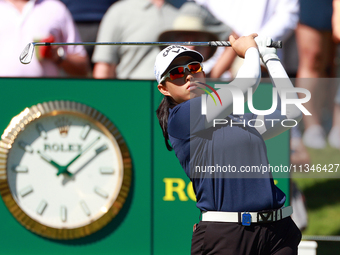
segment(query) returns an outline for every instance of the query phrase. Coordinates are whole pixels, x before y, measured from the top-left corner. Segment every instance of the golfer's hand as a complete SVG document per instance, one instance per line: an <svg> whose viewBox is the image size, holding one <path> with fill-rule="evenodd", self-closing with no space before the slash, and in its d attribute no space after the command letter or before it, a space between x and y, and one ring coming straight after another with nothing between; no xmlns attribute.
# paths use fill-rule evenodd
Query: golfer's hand
<svg viewBox="0 0 340 255"><path fill-rule="evenodd" d="M248 36L243 36L237 39L232 35L229 38L231 45L234 50L239 57L244 58L247 50L252 47L258 48L254 38L258 36L256 33L254 33Z"/></svg>
<svg viewBox="0 0 340 255"><path fill-rule="evenodd" d="M269 60L274 59L280 60L279 59L276 53L276 49L272 47L267 47L272 44L272 39L268 37L256 37L255 40L258 46L259 52L260 52L260 56L264 64L266 64Z"/></svg>

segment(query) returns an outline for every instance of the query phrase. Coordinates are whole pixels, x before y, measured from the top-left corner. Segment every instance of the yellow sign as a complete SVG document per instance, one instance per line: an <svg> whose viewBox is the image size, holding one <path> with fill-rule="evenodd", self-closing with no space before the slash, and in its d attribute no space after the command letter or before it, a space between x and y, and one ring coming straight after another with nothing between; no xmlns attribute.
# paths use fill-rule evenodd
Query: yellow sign
<svg viewBox="0 0 340 255"><path fill-rule="evenodd" d="M179 178L164 178L163 181L165 184L165 195L163 198L164 201L173 201L177 200L173 193L176 193L180 201L188 201L190 197L191 201L196 201L196 197L193 189L192 182L191 182L186 185L185 181L183 179Z"/></svg>

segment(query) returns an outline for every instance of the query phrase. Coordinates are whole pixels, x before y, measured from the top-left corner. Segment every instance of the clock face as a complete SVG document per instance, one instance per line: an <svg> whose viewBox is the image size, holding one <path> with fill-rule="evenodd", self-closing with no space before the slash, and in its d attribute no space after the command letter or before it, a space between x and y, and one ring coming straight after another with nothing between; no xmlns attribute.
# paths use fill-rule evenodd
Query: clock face
<svg viewBox="0 0 340 255"><path fill-rule="evenodd" d="M76 238L92 233L104 226L116 215L124 202L130 185L131 175L131 160L128 156L127 148L118 131L109 120L92 108L75 103L57 101L44 106L49 109L43 109L44 104L31 109L19 123L13 123L5 132L2 138L7 135L8 139L20 126L20 130L11 141L6 143L6 139L2 139L2 147L7 149L6 175L8 188L16 206L20 207L20 213L16 215L16 210L7 205L17 219L28 228L37 233L46 236L59 239ZM24 124L30 115L32 120ZM20 220L23 216L27 220Z"/></svg>

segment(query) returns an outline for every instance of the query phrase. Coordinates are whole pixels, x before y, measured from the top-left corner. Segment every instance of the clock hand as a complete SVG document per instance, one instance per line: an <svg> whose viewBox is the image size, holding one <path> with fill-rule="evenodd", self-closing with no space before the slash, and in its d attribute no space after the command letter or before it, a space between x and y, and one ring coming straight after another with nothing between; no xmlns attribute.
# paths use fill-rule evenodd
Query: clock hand
<svg viewBox="0 0 340 255"><path fill-rule="evenodd" d="M82 150L81 151L78 155L77 155L66 165L62 168L59 168L59 170L57 174L58 175L59 175L65 172L68 172L67 168L82 155L92 147L100 138L100 136L98 136L98 137Z"/></svg>
<svg viewBox="0 0 340 255"><path fill-rule="evenodd" d="M103 145L95 150L96 155L94 156L96 156L102 152L108 149L108 148L106 144Z"/></svg>
<svg viewBox="0 0 340 255"><path fill-rule="evenodd" d="M67 169L63 170L64 167L60 165L49 157L48 155L44 154L39 151L36 152L42 157L40 158L42 158L49 163L58 169L58 172L62 172L67 174L68 176L72 176L72 172L71 174Z"/></svg>
<svg viewBox="0 0 340 255"><path fill-rule="evenodd" d="M73 173L73 177L77 174L84 168L92 161L102 152L108 149L108 146L105 144L103 144L103 145L96 149L95 151L95 155L91 158L75 172ZM71 178L69 178L64 178L63 182L62 182L64 186L70 179ZM73 180L75 179L73 178L72 178Z"/></svg>
<svg viewBox="0 0 340 255"><path fill-rule="evenodd" d="M108 149L107 145L105 144L95 150L95 155L90 159L82 166L75 172L74 171L74 175L76 175L78 173L87 165L93 160L102 152Z"/></svg>

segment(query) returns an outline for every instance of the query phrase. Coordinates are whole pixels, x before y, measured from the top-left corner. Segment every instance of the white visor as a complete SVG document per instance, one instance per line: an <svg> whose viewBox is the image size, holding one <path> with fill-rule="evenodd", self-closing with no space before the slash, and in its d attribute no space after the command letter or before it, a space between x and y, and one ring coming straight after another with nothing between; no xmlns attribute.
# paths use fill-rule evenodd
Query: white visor
<svg viewBox="0 0 340 255"><path fill-rule="evenodd" d="M192 50L191 50L186 47L178 45L172 45L170 46L169 46L164 49L157 55L154 67L154 72L157 82L160 83L162 77L175 58L179 57L180 56L190 56L194 59L200 62L203 62L204 58L203 57L199 52Z"/></svg>

